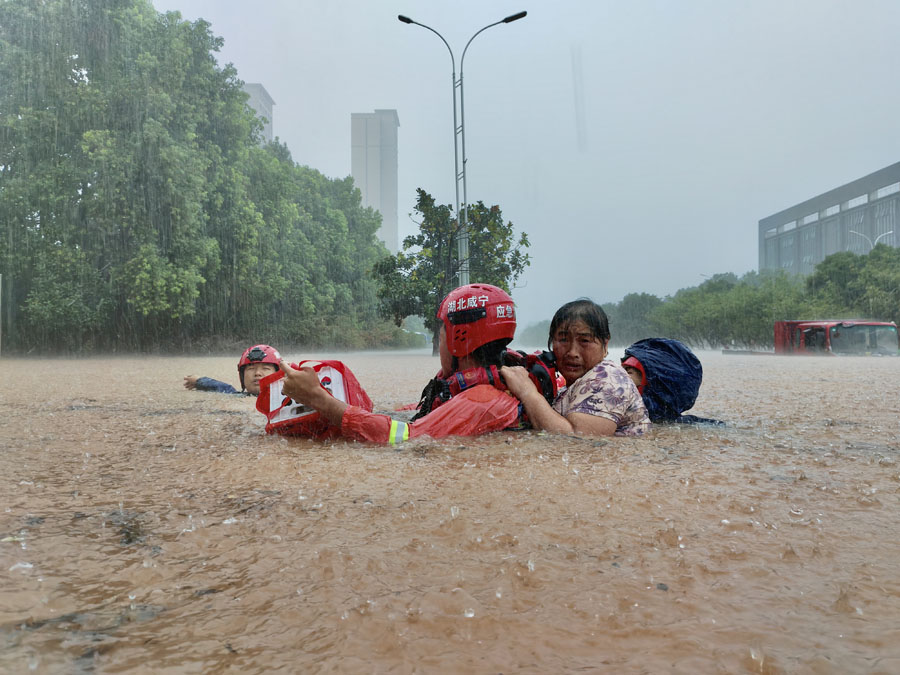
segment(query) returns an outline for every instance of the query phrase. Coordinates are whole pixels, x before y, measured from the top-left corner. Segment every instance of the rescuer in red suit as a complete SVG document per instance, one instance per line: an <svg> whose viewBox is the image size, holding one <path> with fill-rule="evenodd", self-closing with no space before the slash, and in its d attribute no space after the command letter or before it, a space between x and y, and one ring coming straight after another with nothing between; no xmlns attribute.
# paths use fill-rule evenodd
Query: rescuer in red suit
<svg viewBox="0 0 900 675"><path fill-rule="evenodd" d="M439 336L440 372L436 381L447 381L453 378L464 385L460 391L447 399L431 398L423 392L423 402L426 407L409 423L342 403L323 389L314 371L308 368L293 369L283 360L279 366L285 373L283 393L299 403L315 409L332 424L340 427L342 436L353 439L393 444L421 436L437 438L456 435L471 436L520 426L521 411L518 400L507 392L498 375L494 384L484 383L483 372L498 373L506 347L514 336L516 325L515 307L512 298L500 288L486 284L470 284L455 289L444 298L437 315L442 324Z"/></svg>
<svg viewBox="0 0 900 675"><path fill-rule="evenodd" d="M190 375L184 377L184 387L191 390L210 391L220 393L258 396L260 392L260 380L267 375L277 372L281 356L278 351L269 345L259 344L247 348L240 357L237 368L242 389L239 391L229 384L207 377L202 377Z"/></svg>

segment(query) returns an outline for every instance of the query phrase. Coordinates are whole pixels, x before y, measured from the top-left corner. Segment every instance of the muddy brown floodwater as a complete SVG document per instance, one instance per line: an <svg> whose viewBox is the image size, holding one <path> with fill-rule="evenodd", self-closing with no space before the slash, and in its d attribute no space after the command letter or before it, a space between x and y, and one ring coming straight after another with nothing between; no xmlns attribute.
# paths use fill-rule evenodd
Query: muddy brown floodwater
<svg viewBox="0 0 900 675"><path fill-rule="evenodd" d="M727 428L658 426L645 438L597 440L508 432L470 439L418 440L396 449L349 442L321 443L267 436L251 399L183 390L182 376L193 372L235 382L235 358L137 358L28 360L4 358L0 412L0 672L17 673L433 673L900 673L900 358L755 357L702 353L706 375L695 413L727 420ZM381 410L415 400L438 362L425 354L342 354Z"/></svg>

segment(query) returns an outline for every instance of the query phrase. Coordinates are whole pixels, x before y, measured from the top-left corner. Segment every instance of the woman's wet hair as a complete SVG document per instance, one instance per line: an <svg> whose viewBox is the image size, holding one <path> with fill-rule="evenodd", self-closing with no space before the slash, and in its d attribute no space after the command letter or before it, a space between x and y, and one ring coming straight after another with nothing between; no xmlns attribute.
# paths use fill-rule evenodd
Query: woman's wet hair
<svg viewBox="0 0 900 675"><path fill-rule="evenodd" d="M553 339L558 331L567 329L571 324L579 320L583 321L590 331L593 337L599 340L606 341L610 339L608 318L601 306L587 298L580 298L565 304L558 309L554 315L550 325L548 340L548 348L552 350Z"/></svg>

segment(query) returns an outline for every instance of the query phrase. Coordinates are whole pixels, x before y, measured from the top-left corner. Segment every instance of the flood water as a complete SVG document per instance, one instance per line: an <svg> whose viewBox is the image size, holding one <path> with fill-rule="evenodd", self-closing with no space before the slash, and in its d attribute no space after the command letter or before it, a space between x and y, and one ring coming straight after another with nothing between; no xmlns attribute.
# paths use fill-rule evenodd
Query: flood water
<svg viewBox="0 0 900 675"><path fill-rule="evenodd" d="M252 399L183 390L182 376L197 373L236 383L236 357L24 360L4 357L0 405L0 672L79 673L501 673L899 673L900 664L900 358L752 357L705 353L705 381L694 413L728 421L726 428L658 426L643 439L596 440L507 432L472 439L416 440L398 449L348 442L323 443L267 436ZM342 354L381 411L414 401L439 364L426 354Z"/></svg>

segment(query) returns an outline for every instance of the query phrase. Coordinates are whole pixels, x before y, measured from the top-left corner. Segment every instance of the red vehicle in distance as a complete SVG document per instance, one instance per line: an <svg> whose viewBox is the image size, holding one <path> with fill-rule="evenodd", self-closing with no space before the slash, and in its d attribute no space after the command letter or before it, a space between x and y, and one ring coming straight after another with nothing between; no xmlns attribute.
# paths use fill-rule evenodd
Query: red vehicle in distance
<svg viewBox="0 0 900 675"><path fill-rule="evenodd" d="M794 320L775 322L774 329L775 354L789 354L874 355L897 356L900 351L900 340L896 324L892 322L887 322L860 320Z"/></svg>

